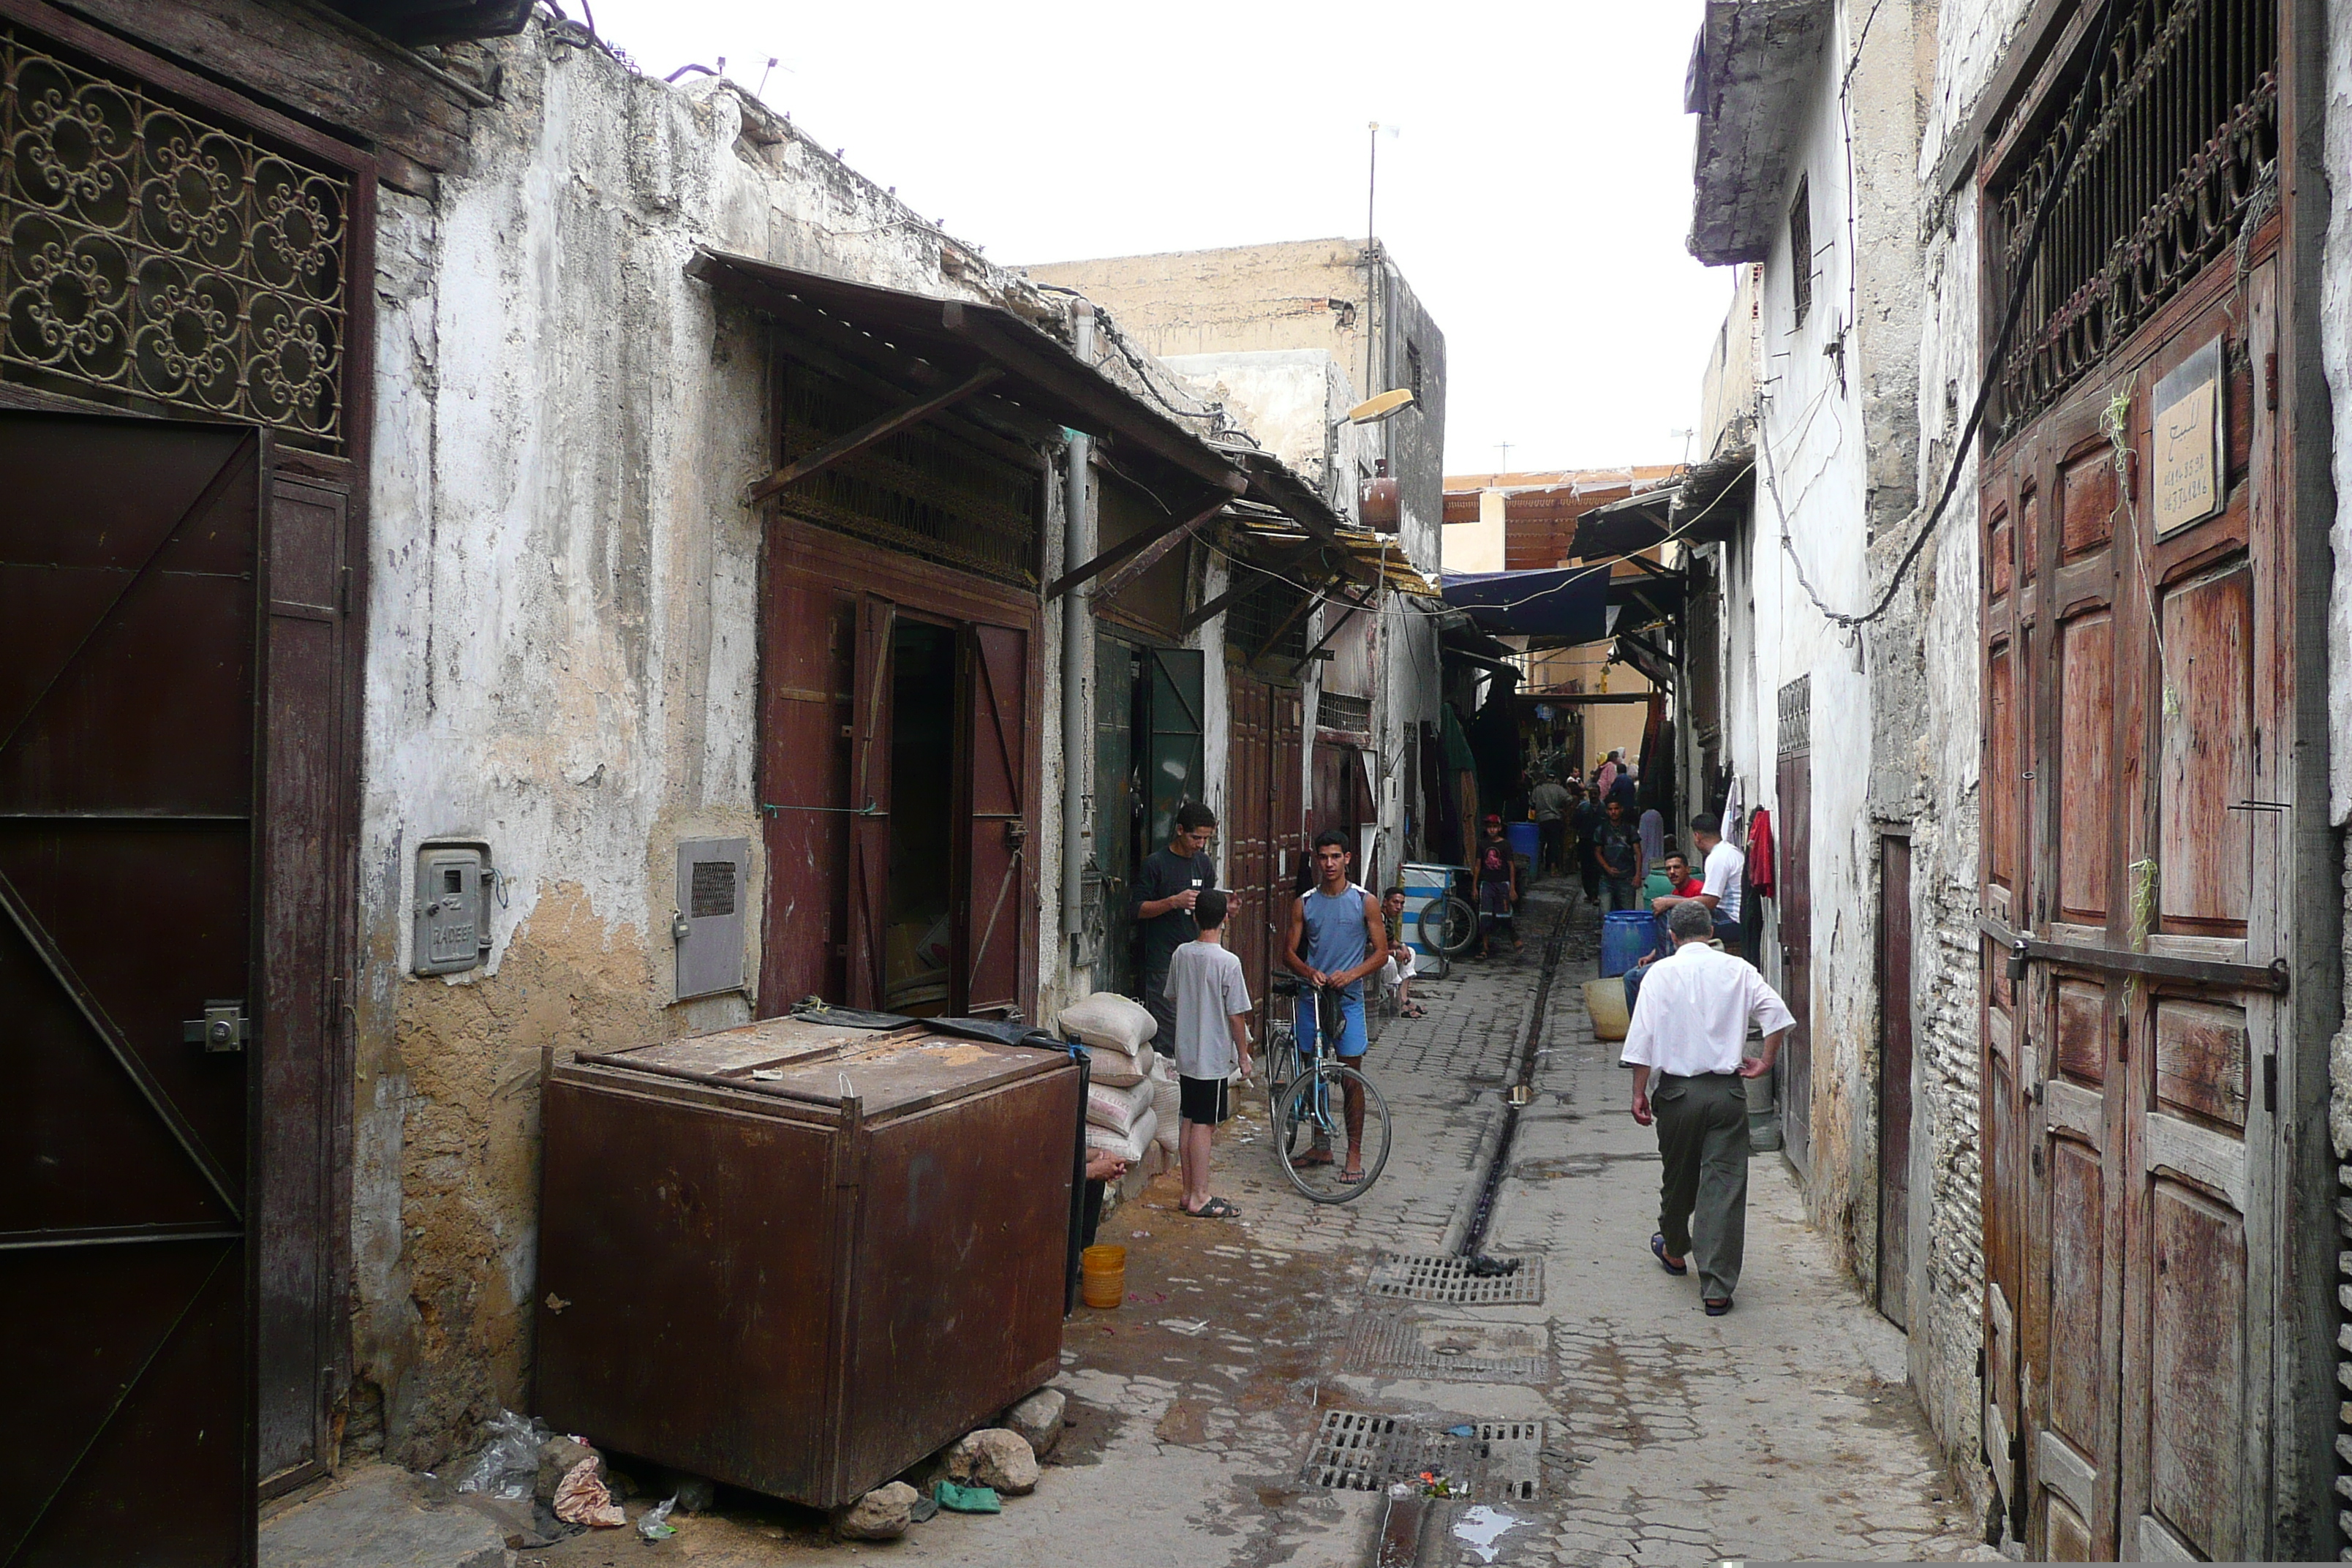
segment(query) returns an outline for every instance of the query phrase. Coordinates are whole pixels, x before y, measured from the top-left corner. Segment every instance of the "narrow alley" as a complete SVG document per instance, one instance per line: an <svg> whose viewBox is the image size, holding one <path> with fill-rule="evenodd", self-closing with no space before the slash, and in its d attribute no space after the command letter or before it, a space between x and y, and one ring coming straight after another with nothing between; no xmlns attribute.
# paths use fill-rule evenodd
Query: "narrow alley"
<svg viewBox="0 0 2352 1568"><path fill-rule="evenodd" d="M1394 1115L1395 1148L1384 1174L1360 1202L1317 1208L1297 1196L1265 1153L1264 1099L1251 1093L1218 1143L1216 1187L1244 1211L1236 1222L1197 1221L1175 1212L1172 1173L1106 1217L1102 1238L1129 1247L1125 1305L1074 1312L1063 1352L1067 1427L1032 1496L1007 1500L1001 1516L939 1515L881 1548L833 1540L824 1516L731 1493L652 1552L622 1531L520 1553L523 1568L590 1568L674 1558L729 1568L874 1553L1005 1568L1068 1560L1076 1542L1142 1568L1374 1563L1387 1500L1380 1482L1432 1470L1463 1490L1429 1502L1416 1556L1379 1563L1665 1564L1727 1558L1927 1561L1993 1556L1960 1502L1904 1377L1902 1334L1868 1309L1810 1231L1780 1154L1753 1158L1747 1285L1731 1317L1702 1316L1694 1282L1666 1278L1646 1252L1658 1197L1655 1142L1625 1114L1628 1075L1592 1031L1580 984L1596 971L1595 914L1549 882L1528 898L1524 951L1418 985L1426 1017L1387 1019L1370 1066ZM332 1494L286 1511L264 1527L263 1568L454 1568L502 1543L494 1505L456 1497L414 1506L449 1540L386 1536L382 1558L352 1554L352 1508ZM1413 1271L1403 1259L1454 1257L1475 1218L1530 1045L1529 1098L1502 1157L1484 1250L1522 1268L1494 1281ZM1324 1437L1360 1426L1386 1446L1335 1489ZM1553 931L1559 958L1540 1025L1529 1029ZM1483 1551L1479 1525L1509 1521Z"/></svg>

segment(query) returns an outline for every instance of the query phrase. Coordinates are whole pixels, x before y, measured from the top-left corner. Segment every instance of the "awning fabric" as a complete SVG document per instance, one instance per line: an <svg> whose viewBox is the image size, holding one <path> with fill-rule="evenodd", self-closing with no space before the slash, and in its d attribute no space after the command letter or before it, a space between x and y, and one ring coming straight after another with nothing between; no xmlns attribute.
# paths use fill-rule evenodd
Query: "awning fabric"
<svg viewBox="0 0 2352 1568"><path fill-rule="evenodd" d="M1609 573L1606 567L1579 567L1485 574L1444 574L1443 596L1447 604L1465 613L1484 630L1499 635L1559 638L1575 644L1601 640L1609 634Z"/></svg>
<svg viewBox="0 0 2352 1568"><path fill-rule="evenodd" d="M1668 485L1590 510L1578 521L1570 546L1578 558L1587 560L1632 555L1656 546L1668 536L1667 513L1679 487Z"/></svg>

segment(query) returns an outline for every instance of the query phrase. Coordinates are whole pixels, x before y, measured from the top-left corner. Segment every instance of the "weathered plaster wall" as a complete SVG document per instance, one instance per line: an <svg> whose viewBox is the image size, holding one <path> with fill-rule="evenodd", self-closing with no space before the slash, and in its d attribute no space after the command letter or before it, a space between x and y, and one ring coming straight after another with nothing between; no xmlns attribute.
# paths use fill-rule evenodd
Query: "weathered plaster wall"
<svg viewBox="0 0 2352 1568"><path fill-rule="evenodd" d="M2337 698L2330 706L2329 820L2340 835L2352 822L2352 707L2340 695L2352 689L2352 202L2345 198L2352 190L2352 0L2329 0L2326 9L2327 56L2323 160L2329 184L2336 197L2329 209L2322 261L2320 349L2333 406L2333 465L2336 506L2331 534L2335 570L2329 591L2327 683ZM2352 1160L2352 1015L2331 1041L2329 1123L2336 1158ZM2352 846L2347 846L2347 931L2352 936ZM2352 970L2352 941L2347 941L2347 970Z"/></svg>
<svg viewBox="0 0 2352 1568"><path fill-rule="evenodd" d="M1979 215L1972 181L1949 193L1922 184L1923 293L1918 385L1918 498L1931 506L1958 462L1963 466L1951 507L1921 552L1906 598L1916 625L1924 721L1907 750L1918 778L1911 790L1915 1053L1909 1360L1911 1378L1947 1454L1980 1511L1991 1502L1991 1482L1981 1458L1981 1385L1978 1378L1984 1290L1981 1221L1979 902L1980 556L1974 449L1957 447L1960 427L1979 387ZM1935 68L1916 168L1925 183L1968 125L2029 5L2029 0L1943 0L1937 16ZM1884 548L1873 554L1874 574L1894 564ZM1876 758L1882 773L1902 759L1892 754Z"/></svg>
<svg viewBox="0 0 2352 1568"><path fill-rule="evenodd" d="M356 1435L413 1466L437 1463L481 1415L523 1399L530 1369L527 1304L535 1271L537 1086L546 1058L734 1023L750 1015L748 994L675 1005L667 924L680 837L760 835L753 787L760 530L739 489L765 465L765 330L755 316L719 302L682 271L698 243L915 289L1039 304L872 186L715 83L674 89L536 30L503 44L504 101L476 115L472 173L444 179L435 203L387 194L380 229L379 412L375 443L362 826L364 979L359 990L354 1173ZM406 975L411 871L421 839L448 836L486 838L505 879L488 968L454 983ZM1054 639L1046 639L1044 750L1056 754ZM1048 781L1041 837L1051 865L1058 793Z"/></svg>

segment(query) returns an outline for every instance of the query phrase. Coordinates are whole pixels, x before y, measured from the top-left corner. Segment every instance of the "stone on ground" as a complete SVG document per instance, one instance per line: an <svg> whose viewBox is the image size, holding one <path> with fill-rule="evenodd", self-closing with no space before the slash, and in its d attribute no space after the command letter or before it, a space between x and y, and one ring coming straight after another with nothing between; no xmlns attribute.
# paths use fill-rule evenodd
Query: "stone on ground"
<svg viewBox="0 0 2352 1568"><path fill-rule="evenodd" d="M835 1515L835 1527L842 1538L855 1540L888 1540L903 1536L911 1524L911 1510L919 1495L912 1487L900 1481L889 1482L866 1493Z"/></svg>
<svg viewBox="0 0 2352 1568"><path fill-rule="evenodd" d="M572 1437L559 1436L548 1440L541 1446L535 1493L539 1500L551 1502L565 1477L584 1460L597 1460L598 1474L602 1472L602 1456L593 1447Z"/></svg>
<svg viewBox="0 0 2352 1568"><path fill-rule="evenodd" d="M1037 1459L1027 1440L1019 1432L1004 1428L984 1428L967 1435L950 1447L945 1458L950 1479L989 1487L1004 1495L1023 1495L1034 1490L1040 1474Z"/></svg>
<svg viewBox="0 0 2352 1568"><path fill-rule="evenodd" d="M1059 1390L1049 1387L1037 1390L1014 1405L1005 1413L1003 1426L1018 1433L1027 1441L1034 1453L1041 1458L1050 1453L1061 1438L1067 1397Z"/></svg>

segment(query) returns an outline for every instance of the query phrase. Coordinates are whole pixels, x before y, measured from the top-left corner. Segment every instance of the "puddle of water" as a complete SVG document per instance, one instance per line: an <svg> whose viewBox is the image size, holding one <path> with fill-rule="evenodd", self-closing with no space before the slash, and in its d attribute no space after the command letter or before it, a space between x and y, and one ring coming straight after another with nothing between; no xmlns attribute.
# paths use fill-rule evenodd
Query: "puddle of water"
<svg viewBox="0 0 2352 1568"><path fill-rule="evenodd" d="M1502 1535L1524 1521L1489 1506L1480 1504L1466 1510L1453 1525L1452 1534L1476 1553L1482 1563L1490 1563L1496 1562L1500 1551L1496 1543Z"/></svg>

